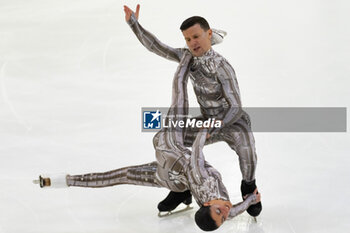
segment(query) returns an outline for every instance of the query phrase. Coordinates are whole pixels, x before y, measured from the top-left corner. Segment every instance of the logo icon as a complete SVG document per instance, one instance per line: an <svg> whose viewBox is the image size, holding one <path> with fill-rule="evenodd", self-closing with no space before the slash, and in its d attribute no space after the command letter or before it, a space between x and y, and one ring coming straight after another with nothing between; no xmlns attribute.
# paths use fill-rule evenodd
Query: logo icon
<svg viewBox="0 0 350 233"><path fill-rule="evenodd" d="M144 111L143 114L143 128L146 129L160 129L161 127L161 113L158 109L157 111Z"/></svg>

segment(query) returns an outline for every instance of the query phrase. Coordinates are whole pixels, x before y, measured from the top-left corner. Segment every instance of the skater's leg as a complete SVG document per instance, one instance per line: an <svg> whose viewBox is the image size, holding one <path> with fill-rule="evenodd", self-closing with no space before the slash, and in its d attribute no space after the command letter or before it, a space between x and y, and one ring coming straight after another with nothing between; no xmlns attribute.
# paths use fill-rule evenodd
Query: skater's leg
<svg viewBox="0 0 350 233"><path fill-rule="evenodd" d="M253 134L250 129L250 126L242 118L232 125L224 128L221 132L225 140L233 150L237 153L239 160L240 169L242 174L242 179L246 181L253 181L255 178L255 171L257 163L257 157L255 147L255 142Z"/></svg>
<svg viewBox="0 0 350 233"><path fill-rule="evenodd" d="M96 173L91 173L79 175L57 174L45 175L41 175L37 181L34 181L34 183L38 183L42 188L46 187L59 188L72 186L83 187L98 188L111 186L125 184L130 184L143 186L162 187L156 178L157 162L150 163L136 166L130 166L106 172Z"/></svg>
<svg viewBox="0 0 350 233"><path fill-rule="evenodd" d="M161 187L158 183L155 175L157 168L157 162L150 163L136 166L131 166L118 169L106 172L98 173L91 173L80 175L68 175L66 179L67 179L67 185L70 186L86 187L97 188L117 185L126 184L130 184L144 186Z"/></svg>
<svg viewBox="0 0 350 233"><path fill-rule="evenodd" d="M255 171L257 163L257 159L255 147L255 142L254 137L249 124L246 120L241 119L231 126L224 129L225 140L233 150L235 150L239 158L240 169L242 174L241 191L243 199L247 194L252 194L257 187L255 179ZM259 215L262 209L261 201L256 204L249 207L247 211L250 215L255 217Z"/></svg>

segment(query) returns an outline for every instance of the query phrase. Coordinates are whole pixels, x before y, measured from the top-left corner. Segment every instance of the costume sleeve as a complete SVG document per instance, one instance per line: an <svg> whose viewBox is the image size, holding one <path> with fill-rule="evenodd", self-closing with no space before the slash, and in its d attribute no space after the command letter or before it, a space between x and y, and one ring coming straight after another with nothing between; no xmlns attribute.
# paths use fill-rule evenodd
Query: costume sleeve
<svg viewBox="0 0 350 233"><path fill-rule="evenodd" d="M237 204L232 207L229 214L228 219L231 219L236 216L242 213L246 210L247 210L250 205L255 204L256 200L256 195L252 194L251 193L244 201Z"/></svg>
<svg viewBox="0 0 350 233"><path fill-rule="evenodd" d="M241 106L240 94L239 89L234 70L228 62L222 62L217 70L218 79L222 86L222 92L225 99L228 104L227 109L222 119L222 126L236 122L242 115L243 112ZM219 130L219 128L213 128L208 132L211 134Z"/></svg>
<svg viewBox="0 0 350 233"><path fill-rule="evenodd" d="M183 53L186 49L182 48L176 48L176 49L168 46L159 41L155 36L143 28L139 23L136 18L134 14L132 14L130 20L128 21L127 22L133 31L140 42L150 51L158 55L170 60L178 62L181 60Z"/></svg>
<svg viewBox="0 0 350 233"><path fill-rule="evenodd" d="M189 66L192 56L189 51L185 51L173 78L172 93L172 103L167 115L167 121L169 120L174 122L179 121L185 121L188 114L188 103L187 84L188 78ZM181 151L185 151L188 149L184 145L183 139L184 137L184 131L183 127L178 126L174 127L173 126L167 130L172 136L171 137L173 141Z"/></svg>

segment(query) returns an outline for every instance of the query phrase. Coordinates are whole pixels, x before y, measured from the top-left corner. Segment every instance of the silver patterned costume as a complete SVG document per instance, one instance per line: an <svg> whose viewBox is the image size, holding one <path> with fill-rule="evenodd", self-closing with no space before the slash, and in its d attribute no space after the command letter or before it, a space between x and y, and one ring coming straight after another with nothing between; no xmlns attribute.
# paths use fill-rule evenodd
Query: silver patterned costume
<svg viewBox="0 0 350 233"><path fill-rule="evenodd" d="M92 187L93 188L124 184L129 184L158 187L164 187L176 192L182 192L186 190L190 190L197 203L201 206L206 202L217 199L230 200L226 189L222 181L221 174L206 161L203 155L203 148L206 142L206 138L208 133L208 129L202 129L190 135L194 138L192 145L192 151L187 148L185 144L185 135L190 134L181 128L166 128L157 133L153 140L157 161L147 164L127 167L103 173L94 173L82 175L66 175L66 182L68 186ZM180 63L174 77L172 103L168 113L168 118L177 118L175 120L179 120L188 113L188 101L186 89L187 84L187 80L191 73L190 68L193 63L193 58L189 51L185 49L179 49L175 50L167 49L168 53L164 53L160 50L154 50L158 53L170 59L176 60ZM256 195L250 195L247 199L230 209L229 219L243 212L252 204L256 202ZM148 41L151 45L147 48L152 48L152 45L160 42ZM212 132L213 135L219 135L221 132ZM131 26L137 23L135 19ZM162 44L162 49L166 46Z"/></svg>
<svg viewBox="0 0 350 233"><path fill-rule="evenodd" d="M219 129L213 128L209 131L210 137L205 144L209 144L220 141L225 141L236 152L239 157L240 168L242 175L242 179L246 181L251 181L255 179L255 172L257 160L254 137L251 128L249 116L241 108L240 93L234 69L231 66L226 59L212 49L200 57L194 57L189 64L189 69L187 74L190 78L201 110L202 116L197 117L205 119L212 118L223 120L223 126ZM150 51L169 60L180 62L185 52L190 50L184 48L172 48L159 41L156 37L146 30L139 24L134 15L132 15L128 23L131 28L141 43ZM188 127L185 132L184 145L191 146L199 130ZM186 106L188 106L187 93L186 86L184 86L184 95ZM212 44L219 42L216 37ZM156 134L155 141L158 138Z"/></svg>

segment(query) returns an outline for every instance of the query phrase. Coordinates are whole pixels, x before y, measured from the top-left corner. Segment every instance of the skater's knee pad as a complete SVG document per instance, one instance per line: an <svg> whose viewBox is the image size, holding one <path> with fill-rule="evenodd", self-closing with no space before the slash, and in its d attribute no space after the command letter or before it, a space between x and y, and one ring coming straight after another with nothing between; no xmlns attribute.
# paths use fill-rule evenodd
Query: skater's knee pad
<svg viewBox="0 0 350 233"><path fill-rule="evenodd" d="M213 219L212 219L210 210L210 206L203 206L196 212L195 217L195 221L198 227L204 231L212 231L217 229L218 227Z"/></svg>

